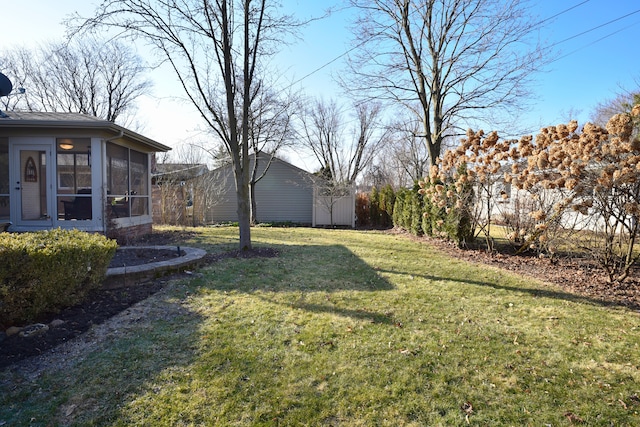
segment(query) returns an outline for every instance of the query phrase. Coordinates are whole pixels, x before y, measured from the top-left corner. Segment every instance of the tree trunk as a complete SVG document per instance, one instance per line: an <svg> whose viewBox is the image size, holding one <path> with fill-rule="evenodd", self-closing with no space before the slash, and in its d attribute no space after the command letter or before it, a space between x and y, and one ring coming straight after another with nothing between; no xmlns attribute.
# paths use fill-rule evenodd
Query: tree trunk
<svg viewBox="0 0 640 427"><path fill-rule="evenodd" d="M256 183L255 181L251 181L249 185L249 191L251 204L250 217L250 221L251 225L255 225L258 223L257 218L257 205L255 195L255 189Z"/></svg>
<svg viewBox="0 0 640 427"><path fill-rule="evenodd" d="M237 200L237 210L239 229L239 246L241 251L248 251L252 249L251 240L251 216L249 198L249 184L248 180L244 180L240 177L236 176Z"/></svg>

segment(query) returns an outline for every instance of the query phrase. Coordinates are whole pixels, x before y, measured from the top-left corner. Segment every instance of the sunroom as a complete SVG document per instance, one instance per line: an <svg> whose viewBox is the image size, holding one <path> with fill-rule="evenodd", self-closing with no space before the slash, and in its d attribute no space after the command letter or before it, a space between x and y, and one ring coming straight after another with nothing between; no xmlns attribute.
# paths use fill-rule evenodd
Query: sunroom
<svg viewBox="0 0 640 427"><path fill-rule="evenodd" d="M138 235L151 231L151 170L155 152L166 152L171 148L116 124L83 114L63 113L7 112L0 120L0 225L4 224L10 231L28 231L51 228L74 228L92 232L99 232L117 237Z"/></svg>

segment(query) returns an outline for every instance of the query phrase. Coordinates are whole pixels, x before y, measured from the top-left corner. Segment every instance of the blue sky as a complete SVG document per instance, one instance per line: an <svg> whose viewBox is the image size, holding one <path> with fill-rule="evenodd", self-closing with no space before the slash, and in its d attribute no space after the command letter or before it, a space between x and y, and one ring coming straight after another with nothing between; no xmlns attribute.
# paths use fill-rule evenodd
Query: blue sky
<svg viewBox="0 0 640 427"><path fill-rule="evenodd" d="M537 76L533 88L537 97L531 101L527 114L522 117L522 125L534 131L541 126L555 124L568 120L570 114L581 122L587 121L596 104L612 97L623 88L634 90L640 86L640 45L637 41L637 35L640 30L640 2L633 0L534 0L533 11L542 20L571 7L577 6L549 22L539 33L541 41L551 44L572 38L555 46L557 58L545 71ZM353 12L347 8L306 26L295 45L286 47L276 60L279 70L287 81L296 81L313 72L297 84L311 95L339 98L341 91L331 78L331 74L340 72L344 65L338 60L314 73L318 69L336 59L349 48L349 21ZM2 18L0 48L4 49L17 45L29 45L49 40L58 40L64 36L63 17L75 11L88 16L97 2L84 0L0 0ZM151 75L155 82L154 97L142 100L139 111L144 134L174 148L184 141L197 141L201 137L195 130L198 126L198 119L189 107L177 104L169 97L181 95L173 77L168 72ZM284 4L293 13L302 18L321 15L324 8L340 4L340 0L284 0ZM307 164L310 160L298 159L298 166L313 170L317 165ZM620 19L597 29L593 28Z"/></svg>

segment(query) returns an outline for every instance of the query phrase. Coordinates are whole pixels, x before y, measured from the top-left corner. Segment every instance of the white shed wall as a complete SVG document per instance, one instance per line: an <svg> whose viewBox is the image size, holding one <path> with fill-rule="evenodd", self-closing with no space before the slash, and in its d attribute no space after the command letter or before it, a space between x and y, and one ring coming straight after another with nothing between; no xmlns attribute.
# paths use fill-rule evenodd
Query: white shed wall
<svg viewBox="0 0 640 427"><path fill-rule="evenodd" d="M352 188L349 195L333 199L329 196L320 196L315 192L314 201L313 226L346 226L355 228L355 188Z"/></svg>
<svg viewBox="0 0 640 427"><path fill-rule="evenodd" d="M292 165L276 158L271 164L266 174L256 185L257 221L262 222L291 222L303 224L312 224L313 191L311 175L307 172ZM227 166L211 172L220 174L220 180L224 186L219 198L219 203L215 204L207 214L207 220L213 223L217 222L238 221L235 183L231 167ZM263 155L259 157L258 175L262 174L268 162L268 156Z"/></svg>

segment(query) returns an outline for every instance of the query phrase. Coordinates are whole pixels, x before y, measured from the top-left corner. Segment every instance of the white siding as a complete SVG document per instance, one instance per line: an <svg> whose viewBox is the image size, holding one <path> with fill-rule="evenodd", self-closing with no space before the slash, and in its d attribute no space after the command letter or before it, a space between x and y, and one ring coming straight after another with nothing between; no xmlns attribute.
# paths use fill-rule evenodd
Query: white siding
<svg viewBox="0 0 640 427"><path fill-rule="evenodd" d="M311 175L307 172L279 159L274 159L265 175L256 185L255 191L257 210L257 221L262 222L291 222L303 224L312 224L313 193ZM213 206L206 219L211 222L217 222L238 221L237 206L234 177L230 165L212 172L219 173L226 181L225 188L221 195L220 202ZM258 169L258 177L264 171L269 157L263 154L259 158Z"/></svg>
<svg viewBox="0 0 640 427"><path fill-rule="evenodd" d="M341 197L336 197L332 199L330 196L320 196L315 191L315 196L313 226L342 226L355 227L355 186L348 195Z"/></svg>
<svg viewBox="0 0 640 427"><path fill-rule="evenodd" d="M311 224L312 220L312 203L313 197L312 182L308 173L276 159L271 165L266 175L256 185L257 220L261 222L286 221L298 223ZM259 163L260 170L264 169L266 161Z"/></svg>

